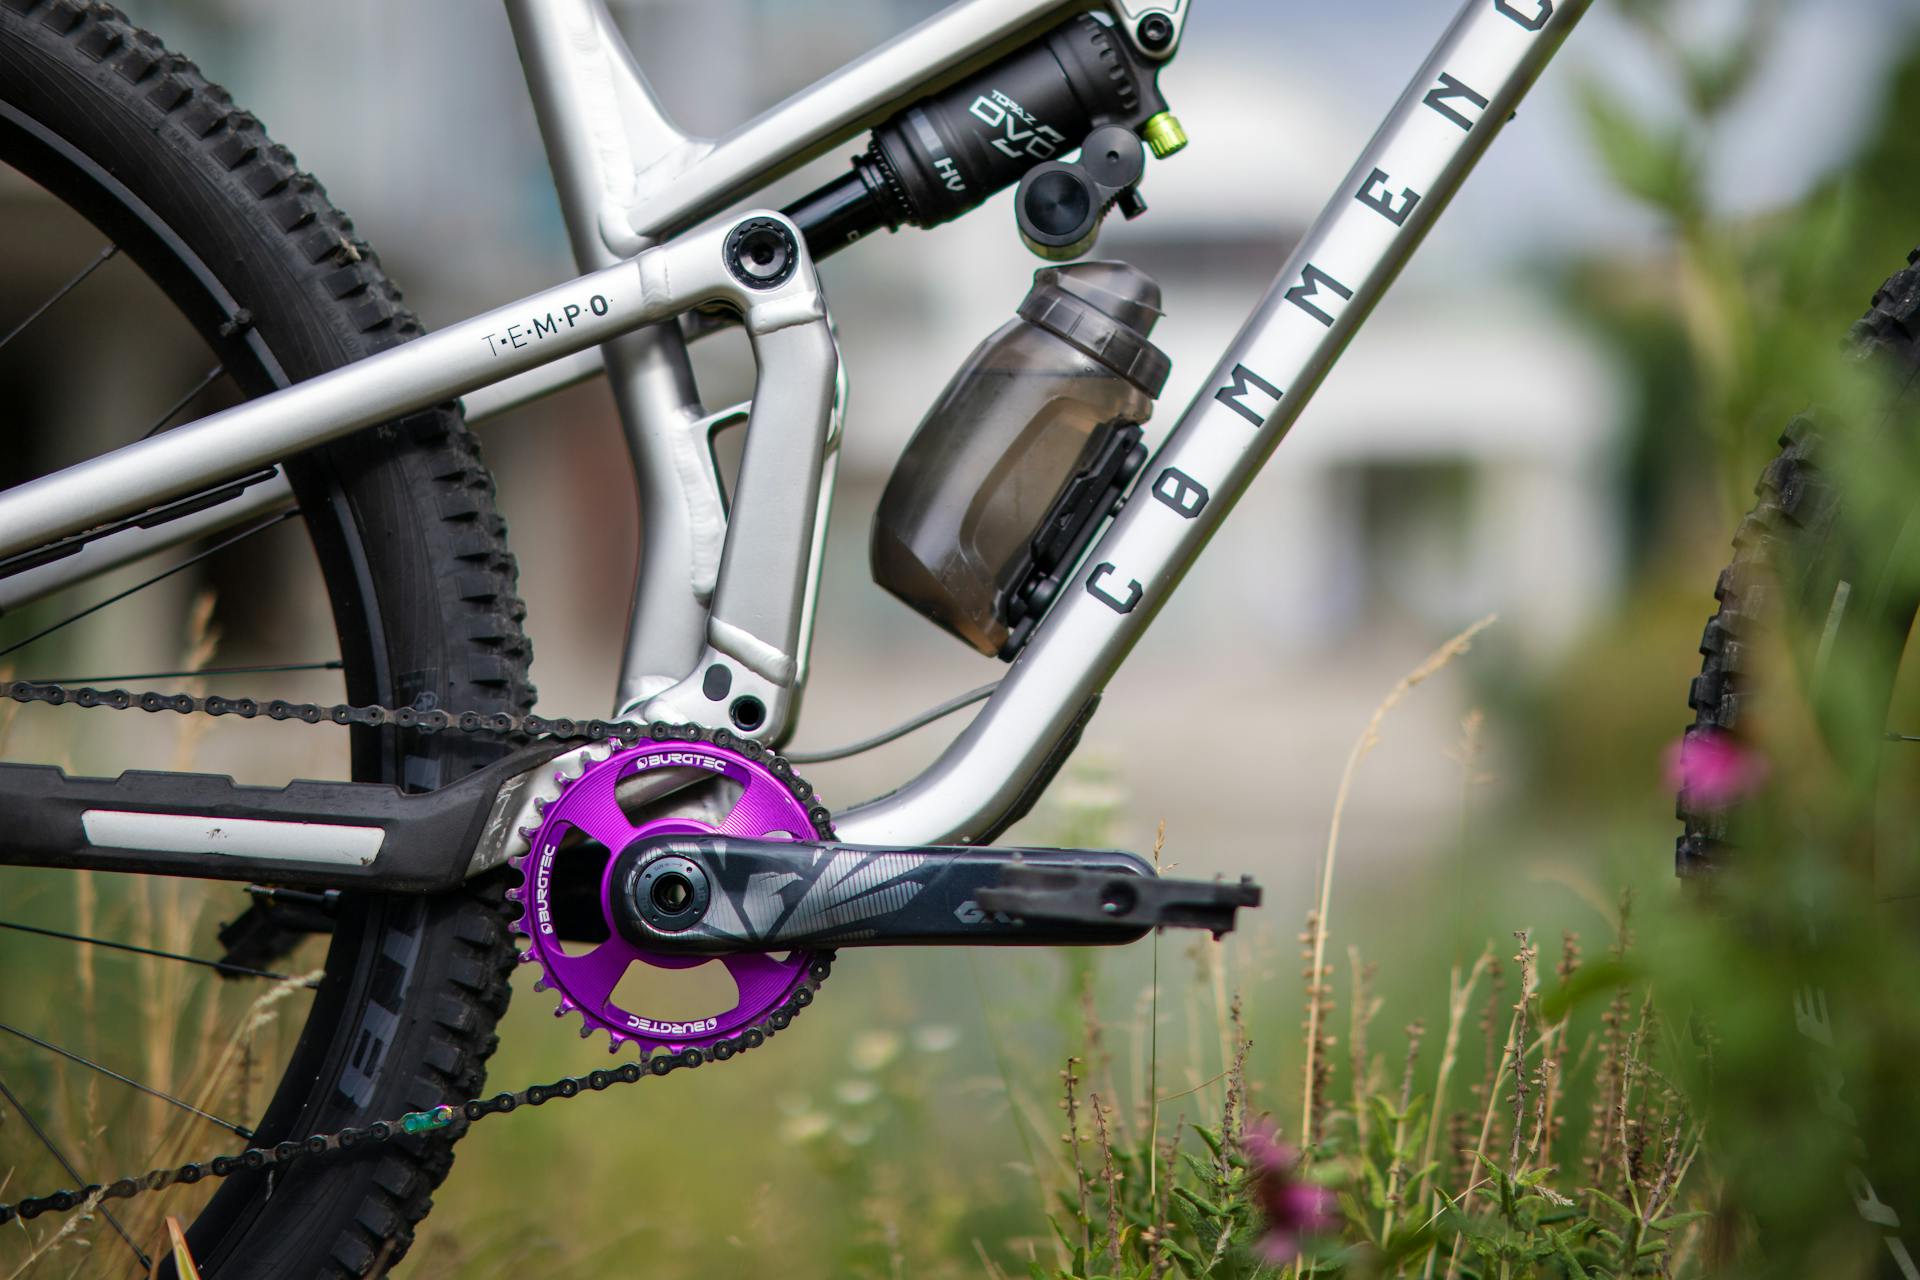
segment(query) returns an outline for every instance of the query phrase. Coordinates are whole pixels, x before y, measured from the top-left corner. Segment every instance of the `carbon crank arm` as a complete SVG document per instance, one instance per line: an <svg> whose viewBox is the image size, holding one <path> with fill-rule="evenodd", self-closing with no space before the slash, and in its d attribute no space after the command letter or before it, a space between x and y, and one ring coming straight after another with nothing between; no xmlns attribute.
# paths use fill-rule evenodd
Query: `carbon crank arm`
<svg viewBox="0 0 1920 1280"><path fill-rule="evenodd" d="M1207 928L1218 935L1233 929L1236 909L1258 905L1261 893L1256 885L1161 880L1143 858L1117 851L948 847L881 848L821 842L694 835L661 837L637 843L616 857L608 902L616 925L630 942L654 952L705 956L787 949L930 945L1099 945L1131 942L1162 926ZM536 876L551 862L535 857Z"/></svg>
<svg viewBox="0 0 1920 1280"><path fill-rule="evenodd" d="M981 909L1027 921L1061 924L1143 924L1148 926L1206 929L1217 939L1235 928L1238 909L1260 907L1263 893L1249 876L1234 882L1167 879L1156 875L1130 881L1102 874L1089 868L1031 860L1007 867L997 886L980 892Z"/></svg>

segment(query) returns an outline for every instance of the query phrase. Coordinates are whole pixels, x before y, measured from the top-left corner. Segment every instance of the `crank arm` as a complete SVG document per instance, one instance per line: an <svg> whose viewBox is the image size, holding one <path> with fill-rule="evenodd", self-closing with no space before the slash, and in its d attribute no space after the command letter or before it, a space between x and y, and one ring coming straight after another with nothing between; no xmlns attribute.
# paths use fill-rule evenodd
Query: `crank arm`
<svg viewBox="0 0 1920 1280"><path fill-rule="evenodd" d="M1106 945L1135 941L1157 927L1203 927L1220 934L1233 928L1235 909L1259 904L1257 886L1161 880L1144 858L1117 851L922 846L894 848L688 834L640 842L617 856L610 881L614 925L634 944L656 952L705 956L792 949L935 945Z"/></svg>
<svg viewBox="0 0 1920 1280"><path fill-rule="evenodd" d="M1261 905L1261 888L1245 875L1237 882L1164 879L1156 875L1130 881L1080 867L1028 862L1008 867L997 886L983 891L978 898L983 909L1025 920L1069 924L1110 923L1118 926L1141 921L1152 926L1206 929L1217 939L1235 928L1237 909Z"/></svg>
<svg viewBox="0 0 1920 1280"><path fill-rule="evenodd" d="M521 803L565 745L548 742L526 748L438 790L409 794L390 784L298 780L279 788L238 785L226 776L187 773L127 772L116 778L71 777L53 766L0 764L0 812L8 816L0 846L0 865L25 865L232 880L313 890L358 889L419 893L448 891L491 862L480 855L502 846L525 817Z"/></svg>

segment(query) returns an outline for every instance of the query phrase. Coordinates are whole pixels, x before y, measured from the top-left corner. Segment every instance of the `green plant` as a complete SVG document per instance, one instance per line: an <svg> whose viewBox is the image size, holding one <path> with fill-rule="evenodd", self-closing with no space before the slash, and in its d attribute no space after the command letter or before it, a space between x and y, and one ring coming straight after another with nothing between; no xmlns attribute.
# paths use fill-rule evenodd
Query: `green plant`
<svg viewBox="0 0 1920 1280"><path fill-rule="evenodd" d="M1392 688L1357 739L1338 787L1316 900L1302 937L1305 980L1300 1151L1281 1144L1277 1126L1255 1110L1241 1000L1232 998L1218 1026L1223 1046L1217 1123L1175 1126L1161 1139L1157 1064L1147 1075L1146 1128L1126 1138L1115 1135L1115 1098L1087 1088L1080 1058L1069 1058L1063 1078L1071 1177L1057 1191L1052 1221L1064 1256L1055 1268L1033 1263L1033 1276L1063 1280L1155 1280L1168 1274L1236 1280L1264 1275L1501 1277L1675 1276L1692 1264L1703 1213L1688 1204L1702 1132L1668 1058L1690 1051L1661 1035L1662 1020L1631 956L1630 898L1621 899L1615 943L1605 960L1584 964L1577 935L1564 933L1552 988L1544 990L1532 930L1516 932L1516 994L1510 1006L1499 1004L1501 966L1490 946L1466 972L1451 974L1442 1047L1428 1077L1422 1074L1425 1021L1408 1023L1397 1083L1390 1083L1367 1054L1369 1028L1383 1006L1371 993L1373 971L1350 950L1354 987L1348 1027L1348 1103L1337 1105L1328 940L1340 832L1355 773L1381 737L1384 720L1412 691L1467 652L1489 618L1446 643ZM1455 1072L1466 1023L1484 979L1489 995L1481 1023L1487 1046L1472 1109L1457 1108ZM1576 1135L1566 1132L1570 1098L1590 1098L1590 1120Z"/></svg>
<svg viewBox="0 0 1920 1280"><path fill-rule="evenodd" d="M1245 1039L1223 1083L1221 1112L1211 1124L1177 1125L1161 1139L1116 1140L1111 1123L1115 1102L1086 1090L1079 1059L1069 1059L1063 1098L1074 1178L1057 1192L1053 1221L1064 1257L1058 1266L1033 1265L1033 1276L1077 1280L1281 1276L1567 1277L1700 1274L1704 1211L1696 1203L1702 1130L1665 1057L1682 1050L1662 1035L1657 1007L1631 962L1624 922L1620 943L1606 960L1582 966L1577 939L1566 936L1554 986L1542 990L1531 933L1521 931L1514 962L1519 987L1484 1097L1459 1146L1440 1137L1457 1096L1452 1067L1476 991L1494 966L1491 950L1451 983L1445 1044L1436 1060L1424 1057L1424 1023L1408 1024L1399 1077L1389 1088L1373 1071L1354 1083L1353 1104L1329 1108L1318 1140L1302 1155L1276 1143L1267 1122L1249 1114ZM1568 1098L1592 1098L1592 1121L1567 1133ZM1312 1207L1321 1194L1338 1205L1336 1214ZM1576 1029L1587 1032L1581 1050L1568 1054ZM1236 1003L1230 1027L1243 1036Z"/></svg>

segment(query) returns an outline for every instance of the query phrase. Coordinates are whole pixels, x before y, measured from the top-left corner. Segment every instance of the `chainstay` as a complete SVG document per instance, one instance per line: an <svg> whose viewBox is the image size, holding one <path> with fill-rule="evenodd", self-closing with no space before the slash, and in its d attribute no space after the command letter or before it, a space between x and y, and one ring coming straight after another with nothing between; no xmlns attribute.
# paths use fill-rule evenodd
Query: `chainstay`
<svg viewBox="0 0 1920 1280"><path fill-rule="evenodd" d="M786 1028L808 1006L831 971L833 952L823 952L812 962L802 987L760 1022L704 1051L697 1048L653 1055L619 1066L405 1115L214 1158L0 1204L0 1226L53 1213L64 1213L171 1187L244 1173L283 1169L305 1159L440 1131L460 1132L489 1117L581 1096L739 1056ZM56 683L17 681L2 686L12 702L252 719L477 734L500 737L614 740L629 746L641 740L707 742L762 760L804 805L821 839L834 839L830 811L815 802L812 786L795 775L789 762L760 743L696 725L540 717L532 714L462 712L377 705L323 704L157 692L135 694L123 689L70 688Z"/></svg>

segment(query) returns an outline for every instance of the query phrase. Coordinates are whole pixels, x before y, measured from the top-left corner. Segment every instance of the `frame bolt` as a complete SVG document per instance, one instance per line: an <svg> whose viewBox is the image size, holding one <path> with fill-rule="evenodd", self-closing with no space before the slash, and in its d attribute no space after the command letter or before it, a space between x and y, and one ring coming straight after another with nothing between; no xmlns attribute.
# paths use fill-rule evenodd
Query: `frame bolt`
<svg viewBox="0 0 1920 1280"><path fill-rule="evenodd" d="M795 273L800 255L797 242L785 224L773 218L750 218L736 226L726 241L724 252L726 264L731 274L750 289L767 290L785 284Z"/></svg>
<svg viewBox="0 0 1920 1280"><path fill-rule="evenodd" d="M1172 44L1175 34L1175 27L1169 15L1161 11L1153 11L1143 16L1135 30L1141 46L1148 51L1156 53L1164 51Z"/></svg>

